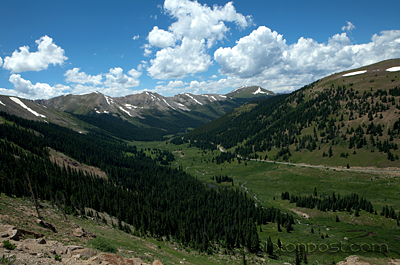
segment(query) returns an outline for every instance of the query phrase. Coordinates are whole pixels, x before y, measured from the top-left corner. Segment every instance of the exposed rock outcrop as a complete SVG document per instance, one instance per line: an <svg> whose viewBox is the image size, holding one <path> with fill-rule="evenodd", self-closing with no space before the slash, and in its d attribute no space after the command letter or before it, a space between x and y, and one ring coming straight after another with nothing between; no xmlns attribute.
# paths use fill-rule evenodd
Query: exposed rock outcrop
<svg viewBox="0 0 400 265"><path fill-rule="evenodd" d="M36 238L39 238L44 236L45 235L17 228L16 226L0 224L0 236L2 239L3 240L11 240L18 241L24 237L25 236L32 236Z"/></svg>

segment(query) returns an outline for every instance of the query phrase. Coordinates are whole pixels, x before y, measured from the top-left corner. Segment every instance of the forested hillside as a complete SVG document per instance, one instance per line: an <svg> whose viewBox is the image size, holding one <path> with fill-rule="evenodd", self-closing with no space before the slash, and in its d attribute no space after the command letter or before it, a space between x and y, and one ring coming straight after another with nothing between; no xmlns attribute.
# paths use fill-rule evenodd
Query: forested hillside
<svg viewBox="0 0 400 265"><path fill-rule="evenodd" d="M366 162L377 167L397 165L400 153L398 149L400 142L400 72L386 70L400 65L400 59L381 62L377 64L346 72L333 75L310 84L288 95L282 95L246 104L215 120L185 135L184 140L196 141L198 145L202 145L206 142L221 145L235 154L243 157L279 160L288 160L311 163L322 163L338 165L346 165L349 161L353 165L366 165L364 157L371 159Z"/></svg>
<svg viewBox="0 0 400 265"><path fill-rule="evenodd" d="M171 239L202 251L213 252L216 244L222 242L227 249L245 246L252 252L259 250L259 240L256 226L270 222L276 222L290 231L294 222L292 216L274 208L256 207L254 200L238 189L209 189L195 178L181 170L161 165L137 148L103 134L91 132L85 135L53 124L26 120L0 111L0 191L10 196L27 197L31 195L28 183L29 178L36 197L62 206L67 213L80 213L86 206L118 217L121 229L133 234L151 236L161 239ZM97 167L106 172L108 178L103 178L64 166L60 167L49 159L49 147L83 163ZM134 230L122 225L122 221L132 225Z"/></svg>

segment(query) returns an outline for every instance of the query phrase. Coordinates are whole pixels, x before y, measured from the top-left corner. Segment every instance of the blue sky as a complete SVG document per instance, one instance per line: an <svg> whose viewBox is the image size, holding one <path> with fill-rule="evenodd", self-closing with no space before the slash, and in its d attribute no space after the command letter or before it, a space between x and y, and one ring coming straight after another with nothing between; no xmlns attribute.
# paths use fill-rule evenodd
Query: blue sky
<svg viewBox="0 0 400 265"><path fill-rule="evenodd" d="M191 1L187 0L113 1L15 1L1 1L0 32L0 94L17 96L31 99L48 98L70 93L77 94L99 91L110 96L122 96L147 90L170 96L183 92L225 94L242 85L258 85L277 92L294 90L329 74L358 67L387 59L400 57L400 34L399 1L255 1Z"/></svg>

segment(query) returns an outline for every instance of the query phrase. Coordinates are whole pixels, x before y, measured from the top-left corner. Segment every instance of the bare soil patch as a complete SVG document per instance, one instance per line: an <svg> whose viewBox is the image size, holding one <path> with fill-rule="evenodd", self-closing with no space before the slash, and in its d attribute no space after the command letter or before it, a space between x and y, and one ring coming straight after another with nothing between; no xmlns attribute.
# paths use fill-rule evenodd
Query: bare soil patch
<svg viewBox="0 0 400 265"><path fill-rule="evenodd" d="M298 215L301 216L306 219L309 219L310 217L307 213L301 212L295 209L289 209Z"/></svg>
<svg viewBox="0 0 400 265"><path fill-rule="evenodd" d="M65 166L64 165L76 170L80 170L86 174L88 175L92 174L104 179L107 179L107 176L105 172L100 169L96 167L86 165L76 161L76 160L70 158L64 154L56 151L56 150L49 148L50 152L50 160L55 163L61 167Z"/></svg>
<svg viewBox="0 0 400 265"><path fill-rule="evenodd" d="M185 156L182 152L183 151L174 151L171 153L175 153L173 154L178 153L179 153L181 158Z"/></svg>

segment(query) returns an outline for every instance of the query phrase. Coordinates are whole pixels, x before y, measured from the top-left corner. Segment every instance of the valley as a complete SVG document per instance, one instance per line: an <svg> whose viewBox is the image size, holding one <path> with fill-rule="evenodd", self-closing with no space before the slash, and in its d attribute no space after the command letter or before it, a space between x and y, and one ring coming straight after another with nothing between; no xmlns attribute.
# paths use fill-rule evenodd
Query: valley
<svg viewBox="0 0 400 265"><path fill-rule="evenodd" d="M384 264L385 257L397 257L397 241L400 236L400 231L396 220L381 216L382 208L390 204L398 211L399 204L398 197L400 174L396 173L379 171L375 172L359 172L321 168L313 168L248 160L225 162L218 165L211 160L219 154L220 150L206 151L186 145L172 146L161 142L153 145L142 144L151 148L177 148L183 156L178 154L175 165L183 168L204 183L211 187L240 188L247 191L248 197L256 198L261 206L268 207L274 207L291 212L295 215L296 223L292 232L288 234L282 227L282 232L278 232L276 224L272 223L261 227L260 240L265 243L269 236L275 245L278 239L286 244L309 244L333 246L337 243L343 242L343 251L326 250L310 252L307 257L309 264L317 264L337 262L342 260L351 255L359 255L371 259L376 259L373 264ZM334 193L343 195L355 192L371 201L378 215L360 211L360 216L355 217L354 212L342 212L322 211L300 207L281 199L281 194L286 191L297 196L307 196L313 194L315 187L318 192L318 196L326 196ZM360 250L351 252L348 248L351 243L366 244L388 244L389 253L364 253ZM294 248L292 252L282 253L278 262L294 262ZM218 183L211 179L216 175L233 177L233 184L226 182ZM336 215L341 222L335 222Z"/></svg>
<svg viewBox="0 0 400 265"><path fill-rule="evenodd" d="M44 219L53 224L74 243L106 252L111 249L129 259L137 257L149 263L159 260L165 264L335 264L353 255L370 264L399 264L400 220L400 166L399 71L386 71L400 64L400 58L328 76L289 94L273 95L257 86L238 88L215 102L216 95L201 95L179 94L176 101L150 93L122 98L112 98L99 93L74 95L36 102L4 96L0 96L0 219L5 224L34 229L35 218L31 189L44 209ZM69 234L72 224L60 221L64 216L102 239L81 240ZM63 235L40 229L48 238L60 240ZM13 215L12 208L19 209L19 204L30 209L27 216L20 210ZM174 104L191 110L173 109Z"/></svg>

